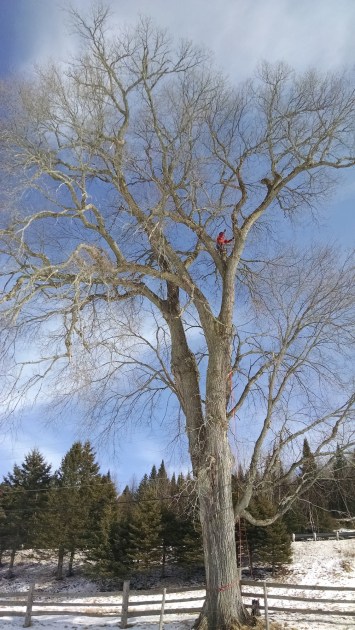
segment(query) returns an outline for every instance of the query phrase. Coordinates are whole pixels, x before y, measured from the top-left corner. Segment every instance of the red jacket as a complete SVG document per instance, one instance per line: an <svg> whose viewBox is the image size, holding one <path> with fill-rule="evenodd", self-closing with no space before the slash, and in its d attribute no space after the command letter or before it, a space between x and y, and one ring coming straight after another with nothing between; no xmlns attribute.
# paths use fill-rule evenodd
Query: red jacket
<svg viewBox="0 0 355 630"><path fill-rule="evenodd" d="M229 243L233 240L233 237L230 239L229 240L225 238L225 232L220 232L218 235L216 241L218 246L219 245L223 245Z"/></svg>

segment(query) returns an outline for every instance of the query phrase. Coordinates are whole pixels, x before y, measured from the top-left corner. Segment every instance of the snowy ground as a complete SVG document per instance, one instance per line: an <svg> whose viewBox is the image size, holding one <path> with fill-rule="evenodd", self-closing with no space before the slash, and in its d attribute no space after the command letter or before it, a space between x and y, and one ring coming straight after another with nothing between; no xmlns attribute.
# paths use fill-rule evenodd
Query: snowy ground
<svg viewBox="0 0 355 630"><path fill-rule="evenodd" d="M309 541L293 543L293 563L288 567L287 574L274 580L292 584L330 586L347 586L355 589L355 539L338 541ZM91 603L98 606L90 610L100 610L101 599L95 584L80 576L64 580L59 583L53 580L54 563L47 559L40 562L35 558L26 558L25 562L15 568L16 577L11 580L5 579L5 568L0 573L0 593L9 592L27 591L29 583L35 581L38 589L46 591L60 591L73 593L92 592L92 597L84 599L82 604ZM340 616L316 615L305 615L275 612L270 614L270 619L279 623L287 630L355 630L355 592L311 592L303 589L286 592L295 596L333 598L335 603L323 605L340 611ZM79 615L70 617L61 615L59 609L57 617L48 616L34 617L32 625L39 630L95 630L117 627L117 618L91 618ZM192 626L192 618L176 616L163 625L166 630L186 630ZM0 617L0 629L18 630L23 627L23 617ZM143 622L138 619L129 619L130 627L139 630L152 630L158 627L157 618ZM285 606L301 608L305 607L314 608L323 607L319 604L280 601L271 599L269 605ZM341 612L347 610L352 611L353 617L342 617ZM338 599L346 599L350 603L338 604ZM198 593L194 591L191 596L204 595L203 591ZM196 600L197 611L203 600ZM280 594L282 592L270 589L270 593ZM146 595L141 595L139 599L148 600ZM171 594L167 599L177 596ZM77 598L70 601L81 601ZM287 594L283 589L282 594Z"/></svg>

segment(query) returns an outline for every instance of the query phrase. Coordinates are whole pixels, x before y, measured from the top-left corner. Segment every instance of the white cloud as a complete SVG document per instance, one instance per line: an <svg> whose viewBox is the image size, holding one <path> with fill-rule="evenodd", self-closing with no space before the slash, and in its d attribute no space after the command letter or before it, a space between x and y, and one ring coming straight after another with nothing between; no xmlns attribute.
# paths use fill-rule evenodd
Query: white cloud
<svg viewBox="0 0 355 630"><path fill-rule="evenodd" d="M213 0L182 0L178 3L161 0L137 0L133 2L110 0L108 4L114 13L111 23L115 28L125 22L135 22L139 14L150 15L157 24L167 28L173 34L179 37L186 37L209 48L215 53L217 64L225 69L232 78L244 78L252 73L260 60L284 60L299 69L310 66L316 66L325 69L338 67L352 62L355 51L355 41L352 30L355 18L355 3L351 0L339 0L335 2L328 0L300 0L296 3L286 0L221 0L217 3ZM49 57L64 59L75 50L76 44L68 24L68 19L64 10L67 5L66 0L51 4L44 0L26 0L26 20L22 24L23 37L31 41L31 54L22 62L26 65L34 61L42 61ZM87 11L91 5L83 0L73 0L72 5L82 12Z"/></svg>

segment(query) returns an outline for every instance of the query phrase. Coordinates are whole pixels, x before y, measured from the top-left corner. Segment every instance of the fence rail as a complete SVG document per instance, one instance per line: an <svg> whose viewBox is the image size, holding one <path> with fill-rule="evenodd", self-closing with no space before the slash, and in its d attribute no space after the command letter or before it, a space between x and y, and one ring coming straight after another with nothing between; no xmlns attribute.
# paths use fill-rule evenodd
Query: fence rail
<svg viewBox="0 0 355 630"><path fill-rule="evenodd" d="M31 585L28 592L0 593L0 616L12 617L16 616L25 617L24 627L30 627L32 617L47 616L77 615L89 617L112 617L120 621L120 628L128 628L128 619L137 618L160 617L159 628L163 628L164 619L169 616L178 614L199 615L206 589L199 587L186 587L178 590L171 588L142 591L130 591L129 582L125 582L123 591L91 593L62 593L48 593L35 589L35 584ZM270 612L274 613L278 612L317 615L355 616L355 599L337 599L270 593L270 589L296 590L324 592L353 593L355 598L355 587L287 584L275 582L241 580L242 595L247 608L252 608L256 598L263 600L263 605L256 606L265 613L267 629L269 623L268 616ZM309 603L321 605L323 608L296 608L273 605L271 600ZM352 605L353 609L330 609L329 604L345 607ZM94 598L96 602L84 602L89 598ZM188 595L198 590L201 594ZM159 597L159 599L146 599L149 597ZM111 601L101 601L104 597ZM67 601L69 600L85 600L83 601ZM181 608L175 605L181 603ZM8 610L14 607L18 610ZM137 598L144 596L143 600Z"/></svg>
<svg viewBox="0 0 355 630"><path fill-rule="evenodd" d="M335 530L337 531L325 532L321 532L299 533L292 533L292 541L311 540L317 541L318 540L329 540L331 539L342 540L355 538L355 531L345 531Z"/></svg>

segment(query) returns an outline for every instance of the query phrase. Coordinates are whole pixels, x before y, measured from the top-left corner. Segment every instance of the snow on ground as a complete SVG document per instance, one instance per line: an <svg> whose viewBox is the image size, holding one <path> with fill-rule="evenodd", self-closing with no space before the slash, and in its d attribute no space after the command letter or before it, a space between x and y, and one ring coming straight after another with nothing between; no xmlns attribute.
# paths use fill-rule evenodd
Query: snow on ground
<svg viewBox="0 0 355 630"><path fill-rule="evenodd" d="M337 541L333 540L292 542L293 554L293 561L288 574L282 580L283 582L304 585L335 586L352 587L354 591L343 592L339 591L287 590L288 595L313 598L334 599L334 603L322 605L318 603L290 602L283 601L285 606L297 608L321 608L353 612L353 617L326 615L302 615L286 613L270 613L271 618L290 627L299 630L355 630L355 539ZM283 606L282 601L271 599L268 606ZM279 594L286 594L284 590L270 589L270 593ZM339 599L348 600L349 604L336 604ZM280 581L278 578L273 581Z"/></svg>
<svg viewBox="0 0 355 630"><path fill-rule="evenodd" d="M291 584L329 586L346 586L354 588L353 592L292 590L269 589L270 594L288 594L300 597L335 599L333 603L323 605L301 602L269 599L269 606L278 606L304 608L331 608L340 612L339 616L323 615L303 615L284 612L270 612L270 619L279 623L287 630L355 630L355 539L336 541L330 540L297 542L293 543L293 562L283 577L271 578L269 580ZM83 608L87 603L96 604L89 610L100 611L100 604L109 601L117 603L117 615L120 613L120 600L116 596L101 598L96 584L79 575L56 582L53 578L55 563L48 558L41 561L28 555L15 568L15 576L12 580L5 579L6 566L0 572L0 593L11 592L27 591L29 583L36 581L36 589L51 592L71 592L70 601L83 601ZM79 611L76 616L64 616L58 608L58 617L48 616L34 617L32 623L34 629L43 630L96 630L117 627L118 617L108 617L92 618L81 615ZM192 626L192 620L197 614L189 617L177 615L170 618L164 625L165 630L186 630ZM23 617L9 617L0 617L0 629L19 630L23 627ZM152 630L159 625L156 617L149 620L129 619L130 627L139 630ZM184 596L201 597L188 605L196 605L196 611L201 606L204 590L184 593ZM161 596L148 596L143 594L133 598L135 601L151 599L161 601ZM92 592L92 597L81 600L74 593ZM346 610L352 611L353 616L346 617L340 615ZM177 599L178 595L167 594L167 607L169 598ZM339 599L350 601L345 604L338 604ZM260 604L264 603L260 596ZM174 608L180 607L175 603ZM187 604L182 602L182 607Z"/></svg>

